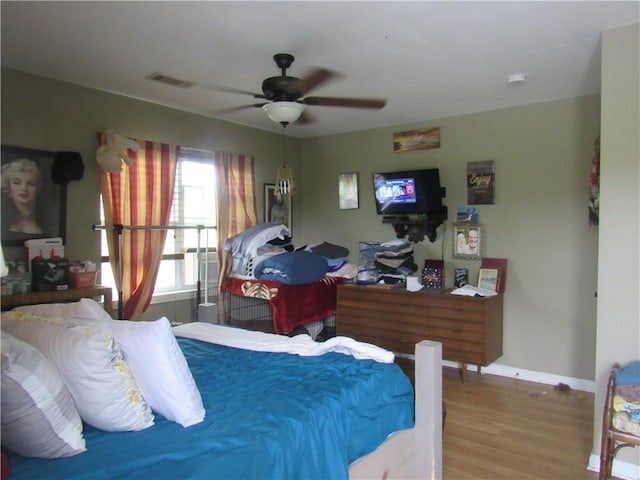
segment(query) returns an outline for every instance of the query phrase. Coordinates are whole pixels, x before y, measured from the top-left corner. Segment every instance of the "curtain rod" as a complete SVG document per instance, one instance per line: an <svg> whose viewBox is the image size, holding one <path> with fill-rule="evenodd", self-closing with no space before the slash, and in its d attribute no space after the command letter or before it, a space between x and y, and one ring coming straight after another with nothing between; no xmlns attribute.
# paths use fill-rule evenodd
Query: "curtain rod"
<svg viewBox="0 0 640 480"><path fill-rule="evenodd" d="M116 230L171 230L194 229L202 230L205 229L217 229L217 226L193 225L133 225L114 224L110 225L92 225L92 230L105 230L109 229Z"/></svg>
<svg viewBox="0 0 640 480"><path fill-rule="evenodd" d="M120 238L122 234L123 230L167 230L198 229L197 251L198 257L200 254L200 240L201 230L205 229L208 237L208 229L217 229L217 226L191 225L132 225L112 224L111 226L105 225L94 225L91 226L93 230L103 230L112 229L116 234L116 244L117 249L116 253L117 267L117 280L116 284L118 287L118 319L122 319L123 315L122 269L122 256ZM198 267L196 289L197 303L201 304L200 262L198 262ZM208 262L205 262L205 268L207 268Z"/></svg>

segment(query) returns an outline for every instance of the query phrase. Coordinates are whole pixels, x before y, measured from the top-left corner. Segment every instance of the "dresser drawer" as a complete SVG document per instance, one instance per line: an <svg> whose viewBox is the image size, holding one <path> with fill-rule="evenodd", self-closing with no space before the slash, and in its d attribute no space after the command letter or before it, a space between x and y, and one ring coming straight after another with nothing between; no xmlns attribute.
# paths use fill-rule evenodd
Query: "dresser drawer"
<svg viewBox="0 0 640 480"><path fill-rule="evenodd" d="M464 297L447 293L411 292L398 288L371 286L341 285L338 289L337 316L336 325L338 334L351 337L364 342L372 343L399 353L413 353L416 343L424 339L441 342L443 347L443 359L486 366L502 355L502 296L488 297Z"/></svg>

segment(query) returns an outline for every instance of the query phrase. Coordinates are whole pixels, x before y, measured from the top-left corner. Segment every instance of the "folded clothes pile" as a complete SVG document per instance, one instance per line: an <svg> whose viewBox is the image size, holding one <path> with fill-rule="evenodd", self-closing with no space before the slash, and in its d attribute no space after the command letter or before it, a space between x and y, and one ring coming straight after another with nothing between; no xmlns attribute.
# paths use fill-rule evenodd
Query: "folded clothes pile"
<svg viewBox="0 0 640 480"><path fill-rule="evenodd" d="M385 242L380 244L375 254L375 265L379 272L379 280L386 284L392 284L404 282L407 276L416 272L418 267L414 260L413 246L406 240L401 239Z"/></svg>
<svg viewBox="0 0 640 480"><path fill-rule="evenodd" d="M307 246L305 249L317 255L324 256L328 263L328 272L333 273L339 270L349 262L349 257L348 259L349 252L348 248L330 243L325 241L325 242L312 246Z"/></svg>

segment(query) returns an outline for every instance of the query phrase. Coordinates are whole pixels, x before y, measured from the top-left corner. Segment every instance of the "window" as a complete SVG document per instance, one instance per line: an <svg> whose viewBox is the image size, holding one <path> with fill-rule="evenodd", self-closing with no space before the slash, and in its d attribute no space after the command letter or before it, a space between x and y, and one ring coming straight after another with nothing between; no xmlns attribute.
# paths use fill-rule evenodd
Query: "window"
<svg viewBox="0 0 640 480"><path fill-rule="evenodd" d="M217 259L216 254L217 230L213 228L195 228L199 226L211 227L216 225L216 213L215 170L212 153L195 149L181 148L177 164L173 201L169 225L179 227L192 227L168 230L161 264L159 270L154 291L154 300L166 293L187 292L193 291L197 288L198 269L200 273L200 277L203 281L205 270L207 271L209 291L217 282ZM102 256L101 275L101 284L115 288L114 275L109 261L106 237L107 231L103 230L101 234L101 252ZM197 255L198 248L200 249L200 270ZM101 203L101 221L105 223Z"/></svg>

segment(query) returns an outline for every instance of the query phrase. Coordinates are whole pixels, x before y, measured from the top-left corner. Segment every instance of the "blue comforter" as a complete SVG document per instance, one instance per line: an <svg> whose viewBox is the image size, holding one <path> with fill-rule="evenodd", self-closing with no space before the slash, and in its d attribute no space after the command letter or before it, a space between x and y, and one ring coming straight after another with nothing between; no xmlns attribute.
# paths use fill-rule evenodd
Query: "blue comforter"
<svg viewBox="0 0 640 480"><path fill-rule="evenodd" d="M319 281L325 276L328 271L328 263L325 257L306 251L295 251L274 255L263 260L254 268L254 275L256 279L275 281L289 285L297 285L311 283Z"/></svg>
<svg viewBox="0 0 640 480"><path fill-rule="evenodd" d="M413 390L410 381L395 364L384 364L369 360L357 360L344 354L330 353L316 357L303 357L282 353L255 352L214 345L196 340L178 338L201 393L207 414L204 422L186 429L157 415L155 426L139 432L107 433L85 426L87 452L73 457L54 460L28 459L15 455L11 455L12 479L204 479L347 479L348 464L357 458L374 450L391 432L410 427L414 424Z"/></svg>

